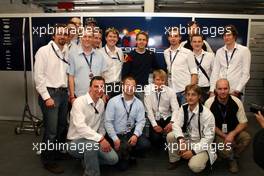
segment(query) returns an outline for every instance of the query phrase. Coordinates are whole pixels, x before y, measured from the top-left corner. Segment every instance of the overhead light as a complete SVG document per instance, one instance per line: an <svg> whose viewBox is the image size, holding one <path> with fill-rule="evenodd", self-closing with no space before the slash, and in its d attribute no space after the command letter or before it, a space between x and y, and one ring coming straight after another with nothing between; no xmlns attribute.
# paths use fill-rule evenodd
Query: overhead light
<svg viewBox="0 0 264 176"><path fill-rule="evenodd" d="M200 2L193 0L188 0L190 1L185 1L184 4L198 4Z"/></svg>

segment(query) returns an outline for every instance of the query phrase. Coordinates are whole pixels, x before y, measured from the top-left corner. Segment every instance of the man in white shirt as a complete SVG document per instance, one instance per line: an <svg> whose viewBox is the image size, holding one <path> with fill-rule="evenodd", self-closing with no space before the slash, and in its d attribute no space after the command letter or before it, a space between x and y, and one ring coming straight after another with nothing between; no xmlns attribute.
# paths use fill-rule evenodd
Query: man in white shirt
<svg viewBox="0 0 264 176"><path fill-rule="evenodd" d="M107 70L105 71L103 76L104 76L106 83L106 93L109 98L115 97L114 96L119 94L122 92L121 87L120 80L121 82L121 73L122 67L124 60L124 56L122 51L121 48L116 47L116 45L119 39L119 33L117 29L113 28L108 28L105 32L105 36L106 44L104 47L99 50L104 57L104 60L107 66Z"/></svg>
<svg viewBox="0 0 264 176"><path fill-rule="evenodd" d="M154 84L149 84L145 89L145 94L144 101L147 113L147 116L152 126L150 132L150 139L153 144L158 147L162 147L166 141L164 137L170 132L172 131L172 125L175 119L178 112L179 107L175 93L172 89L165 85L166 84L167 76L166 72L160 69L153 72L153 80Z"/></svg>
<svg viewBox="0 0 264 176"><path fill-rule="evenodd" d="M101 29L98 27L93 30L95 30L94 33L94 37L93 44L92 44L94 49L100 49L102 46L102 29Z"/></svg>
<svg viewBox="0 0 264 176"><path fill-rule="evenodd" d="M188 37L186 41L181 42L181 44L180 45L188 49L193 50L193 48L191 44L191 39L192 35L197 34L202 34L201 29L202 31L202 29L198 23L196 22L198 21L191 21L187 24L188 30ZM208 52L213 53L213 51L209 44L206 40L202 40L202 48L203 50Z"/></svg>
<svg viewBox="0 0 264 176"><path fill-rule="evenodd" d="M191 45L193 49L193 51L195 62L197 67L198 77L198 87L199 85L202 91L201 102L203 103L207 100L209 96L210 82L210 78L212 70L214 58L214 53L207 52L202 49L203 43L203 36L199 34L193 34L191 37Z"/></svg>
<svg viewBox="0 0 264 176"><path fill-rule="evenodd" d="M186 85L191 84L196 84L198 83L198 79L196 66L195 62L194 57L191 51L185 48L180 46L180 43L181 37L179 33L178 28L174 28L169 32L168 37L168 38L170 45L170 47L164 51L164 55L165 61L167 65L168 74L168 84L176 93L178 101L180 106L186 101L184 95L184 90Z"/></svg>
<svg viewBox="0 0 264 176"><path fill-rule="evenodd" d="M67 40L68 34L67 26L63 24L55 25L55 28L53 36L53 40L46 45L40 48L37 52L35 56L34 74L34 78L37 91L39 95L39 104L43 115L44 127L44 134L42 142L46 144L64 143L66 138L67 128L68 93L67 88L68 86L67 75L66 71L68 67L68 48L66 44ZM46 150L41 153L41 160L43 164L46 169L53 173L62 173L64 169L55 162L56 157L59 153L59 151L51 150Z"/></svg>
<svg viewBox="0 0 264 176"><path fill-rule="evenodd" d="M68 45L69 50L71 49L75 49L79 43L78 29L75 23L70 21L69 21L67 25L68 31L69 34L67 43Z"/></svg>
<svg viewBox="0 0 264 176"><path fill-rule="evenodd" d="M224 78L228 80L230 84L230 93L240 99L243 94L245 86L248 81L250 77L250 72L251 56L250 52L248 48L237 43L236 42L237 37L238 33L234 25L229 25L225 27L225 31L223 37L225 44L222 48L218 49L216 53L215 59L210 81L210 88L211 96L213 96L214 88L215 90L216 81L221 78Z"/></svg>
<svg viewBox="0 0 264 176"><path fill-rule="evenodd" d="M208 159L212 165L216 159L216 155L214 151L211 146L214 139L215 131L214 133L215 126L215 122L214 117L210 110L201 104L199 101L201 95L201 91L198 85L187 85L185 91L186 95L187 103L183 105L180 109L178 114L173 124L173 131L167 135L168 148L169 158L170 164L168 169L175 169L178 165L179 161L181 158L189 160L188 166L194 173L198 173L204 170L206 166Z"/></svg>
<svg viewBox="0 0 264 176"><path fill-rule="evenodd" d="M104 92L104 80L101 76L96 76L91 79L90 85L89 92L84 95L79 97L74 101L70 115L70 124L68 133L67 138L70 140L69 145L69 153L74 157L82 159L84 164L84 176L99 176L100 172L99 163L102 164L115 165L118 161L118 157L115 151L111 147L107 140L104 137L105 133L103 116L104 112L104 103L102 99L100 99Z"/></svg>

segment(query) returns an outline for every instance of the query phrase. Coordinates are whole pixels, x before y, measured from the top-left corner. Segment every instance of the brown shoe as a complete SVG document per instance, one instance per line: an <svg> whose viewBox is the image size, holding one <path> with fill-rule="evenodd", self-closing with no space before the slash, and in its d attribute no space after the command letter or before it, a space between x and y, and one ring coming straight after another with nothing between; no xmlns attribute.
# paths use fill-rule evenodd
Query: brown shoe
<svg viewBox="0 0 264 176"><path fill-rule="evenodd" d="M55 163L46 163L48 164L44 164L44 168L48 170L50 172L56 174L60 174L64 172L64 169L62 167Z"/></svg>
<svg viewBox="0 0 264 176"><path fill-rule="evenodd" d="M229 170L231 173L235 173L239 172L239 168L238 165L237 160L232 160L230 161L229 162Z"/></svg>
<svg viewBox="0 0 264 176"><path fill-rule="evenodd" d="M169 170L173 170L177 168L178 166L178 161L174 162L169 162L168 168L167 169Z"/></svg>

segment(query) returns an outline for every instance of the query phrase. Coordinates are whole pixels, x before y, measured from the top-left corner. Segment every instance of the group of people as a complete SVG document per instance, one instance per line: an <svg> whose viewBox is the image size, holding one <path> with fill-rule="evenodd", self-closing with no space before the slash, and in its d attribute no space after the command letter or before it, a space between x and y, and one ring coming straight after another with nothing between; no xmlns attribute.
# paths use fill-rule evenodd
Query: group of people
<svg viewBox="0 0 264 176"><path fill-rule="evenodd" d="M108 28L104 33L106 44L102 48L102 30L83 30L82 36L68 34L70 29L80 27L80 19L72 18L68 25L57 25L53 35L53 40L38 50L35 56L34 74L36 89L39 94L39 104L43 114L44 128L43 143L66 143L70 146L88 146L92 148L85 150L71 147L66 151L74 157L81 159L84 167L84 174L93 176L100 175L100 164L114 165L121 170L127 170L130 164L136 162L136 157L144 156L149 148L154 147L166 149L169 155L169 164L168 169L176 169L181 159L189 160L189 168L196 173L201 172L205 168L208 161L212 165L218 156L228 160L230 172L235 173L239 171L237 160L250 142L251 136L246 132L247 120L241 99L246 84L249 79L251 55L248 48L235 42L238 34L234 25L226 26L223 37L225 44L214 54L202 35L195 31L199 26L195 21L188 24L190 31L188 41L181 42L181 37L178 31L173 29L168 33L169 48L164 51L164 58L167 66L167 70L161 70L154 53L146 49L149 37L146 32L140 31L136 36L136 48L125 56L121 49L116 46L119 38L119 31L114 28ZM62 173L63 169L56 161L61 155L62 151L54 150L46 150L41 153L41 160L45 168L54 173ZM91 21L85 28L95 28L95 21ZM149 136L145 134L146 124L150 124L150 131ZM153 71L153 82L149 83L149 75ZM70 119L67 115L70 110Z"/></svg>

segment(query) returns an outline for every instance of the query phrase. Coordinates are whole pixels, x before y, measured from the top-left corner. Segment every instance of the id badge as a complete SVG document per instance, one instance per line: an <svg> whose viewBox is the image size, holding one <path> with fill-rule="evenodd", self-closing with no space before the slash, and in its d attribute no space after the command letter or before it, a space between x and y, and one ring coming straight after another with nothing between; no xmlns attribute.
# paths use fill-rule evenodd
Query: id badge
<svg viewBox="0 0 264 176"><path fill-rule="evenodd" d="M161 116L161 114L158 110L158 112L156 112L156 119L157 121L160 120Z"/></svg>
<svg viewBox="0 0 264 176"><path fill-rule="evenodd" d="M222 124L222 131L223 133L227 133L227 124L223 123L225 124Z"/></svg>
<svg viewBox="0 0 264 176"><path fill-rule="evenodd" d="M227 76L228 68L225 68L222 73L222 78L226 78L227 80Z"/></svg>
<svg viewBox="0 0 264 176"><path fill-rule="evenodd" d="M128 123L127 126L127 132L130 132L132 128L130 127L132 127L131 123Z"/></svg>
<svg viewBox="0 0 264 176"><path fill-rule="evenodd" d="M91 80L94 76L92 72L91 73L90 71L89 77Z"/></svg>
<svg viewBox="0 0 264 176"><path fill-rule="evenodd" d="M171 73L169 73L168 78L168 86L172 86L172 82Z"/></svg>

